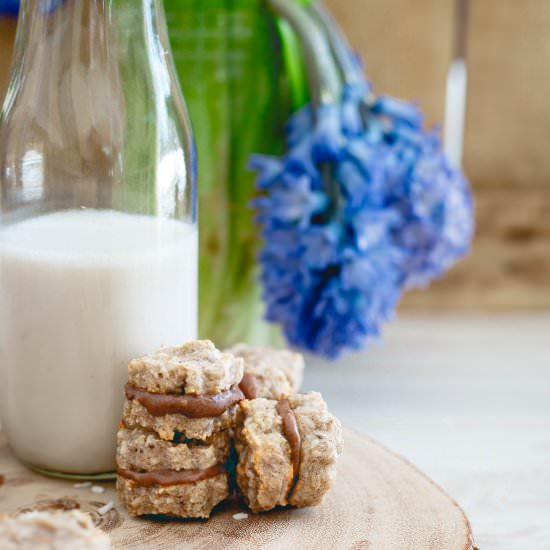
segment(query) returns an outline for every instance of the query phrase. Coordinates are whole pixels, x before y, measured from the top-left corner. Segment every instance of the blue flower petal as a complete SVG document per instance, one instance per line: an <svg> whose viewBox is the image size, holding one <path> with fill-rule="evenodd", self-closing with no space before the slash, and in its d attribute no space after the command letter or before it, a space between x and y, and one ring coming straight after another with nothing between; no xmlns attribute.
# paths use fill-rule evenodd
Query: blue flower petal
<svg viewBox="0 0 550 550"><path fill-rule="evenodd" d="M395 308L405 288L425 284L440 275L468 250L473 231L473 206L468 184L462 173L450 166L442 151L438 132L422 130L422 115L414 104L385 97L370 100L370 86L366 80L344 87L340 104L324 105L315 111L309 105L292 116L287 125L288 152L281 158L254 157L250 164L258 173L257 187L261 194L253 201L264 242L259 258L267 319L280 325L289 343L334 359L346 351L359 349L380 334L382 325L394 316Z"/></svg>
<svg viewBox="0 0 550 550"><path fill-rule="evenodd" d="M376 115L388 116L400 123L406 124L414 128L421 128L423 123L423 114L418 108L416 104L387 96L379 96L375 101L371 107L372 112Z"/></svg>
<svg viewBox="0 0 550 550"><path fill-rule="evenodd" d="M292 115L287 122L285 128L287 143L289 148L292 148L299 144L304 138L310 135L314 125L314 114L310 104L309 104L304 107Z"/></svg>
<svg viewBox="0 0 550 550"><path fill-rule="evenodd" d="M333 161L339 158L343 143L343 136L341 130L340 106L335 104L323 104L316 112L316 123L313 132L313 156L316 162L320 162Z"/></svg>

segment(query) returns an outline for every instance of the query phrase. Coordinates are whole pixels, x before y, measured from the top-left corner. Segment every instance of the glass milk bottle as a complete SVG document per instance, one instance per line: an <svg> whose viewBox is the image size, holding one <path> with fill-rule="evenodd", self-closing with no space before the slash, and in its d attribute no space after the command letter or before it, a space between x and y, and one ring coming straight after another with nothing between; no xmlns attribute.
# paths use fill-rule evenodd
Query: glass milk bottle
<svg viewBox="0 0 550 550"><path fill-rule="evenodd" d="M195 157L190 126L172 62L161 0L22 0L11 79L0 122L0 420L14 454L32 468L63 474L98 475L114 470L115 436L121 414L127 361L164 345L175 345L196 338L197 294L197 254Z"/></svg>

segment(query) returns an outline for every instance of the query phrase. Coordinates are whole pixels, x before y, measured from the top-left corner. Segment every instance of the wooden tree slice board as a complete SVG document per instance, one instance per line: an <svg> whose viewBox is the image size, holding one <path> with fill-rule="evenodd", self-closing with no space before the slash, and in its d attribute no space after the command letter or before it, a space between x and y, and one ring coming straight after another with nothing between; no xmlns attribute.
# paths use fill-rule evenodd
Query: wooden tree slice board
<svg viewBox="0 0 550 550"><path fill-rule="evenodd" d="M105 491L99 495L87 488L75 488L73 481L46 478L29 471L16 460L8 448L4 436L0 433L0 512L15 515L27 510L74 508L89 512L99 526L110 534L115 549L151 550L170 549L226 549L230 550L267 549L402 550L474 550L469 524L462 510L437 486L407 462L365 437L346 430L344 453L340 460L336 484L321 507L307 509L283 509L259 515L250 514L246 520L234 520L233 514L247 510L236 501L223 504L208 521L159 522L130 517L117 499L113 482L104 483ZM102 516L97 511L111 500L115 507Z"/></svg>

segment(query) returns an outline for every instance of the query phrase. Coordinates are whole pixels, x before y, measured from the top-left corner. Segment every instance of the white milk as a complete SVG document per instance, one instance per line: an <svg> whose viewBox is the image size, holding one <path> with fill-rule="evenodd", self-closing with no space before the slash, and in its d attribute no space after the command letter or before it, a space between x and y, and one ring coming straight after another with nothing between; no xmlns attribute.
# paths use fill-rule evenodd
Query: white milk
<svg viewBox="0 0 550 550"><path fill-rule="evenodd" d="M152 351L162 345L174 345L196 338L197 296L197 231L186 223L109 211L74 210L40 216L0 230L0 416L10 444L18 457L31 465L67 473L90 473L105 472L114 468L115 436L122 411L123 393L129 359Z"/></svg>

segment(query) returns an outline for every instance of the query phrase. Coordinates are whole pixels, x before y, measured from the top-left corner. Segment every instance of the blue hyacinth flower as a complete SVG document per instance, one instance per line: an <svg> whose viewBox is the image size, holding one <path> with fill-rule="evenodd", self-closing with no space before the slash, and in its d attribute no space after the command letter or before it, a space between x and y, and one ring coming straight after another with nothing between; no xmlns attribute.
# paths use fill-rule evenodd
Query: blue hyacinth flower
<svg viewBox="0 0 550 550"><path fill-rule="evenodd" d="M279 158L254 156L250 165L257 173L258 197L253 201L264 242L259 258L267 320L279 324L291 344L331 358L339 357L345 351L362 349L369 340L379 337L383 324L394 316L397 304L406 288L425 285L445 272L454 262L468 251L473 232L473 205L468 183L461 171L451 166L443 153L438 132L423 130L423 115L415 104L386 96L375 96L354 54L348 51L340 67L352 68L351 75L336 101L306 106L291 116L286 126L287 152ZM334 49L342 52L342 43Z"/></svg>

